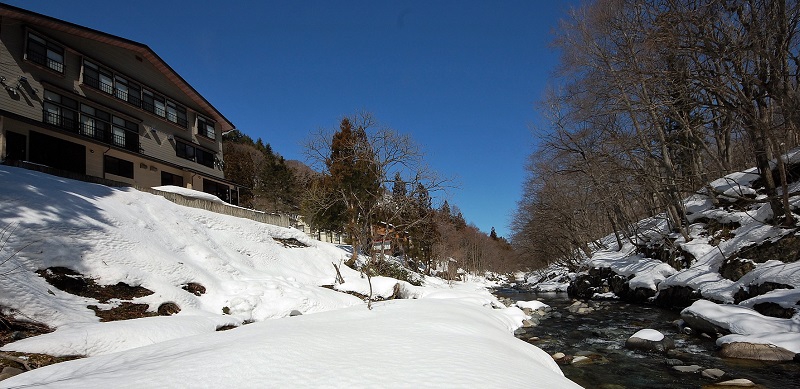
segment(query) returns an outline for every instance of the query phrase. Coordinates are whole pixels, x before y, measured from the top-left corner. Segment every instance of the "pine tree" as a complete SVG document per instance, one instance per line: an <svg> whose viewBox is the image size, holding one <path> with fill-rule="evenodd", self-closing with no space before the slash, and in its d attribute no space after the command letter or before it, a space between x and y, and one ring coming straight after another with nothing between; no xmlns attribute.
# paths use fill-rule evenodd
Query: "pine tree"
<svg viewBox="0 0 800 389"><path fill-rule="evenodd" d="M325 163L328 173L317 185L320 193L316 200L318 204L305 208L312 213L309 221L318 228L337 230L343 230L349 234L355 247L352 260L356 258L358 251L368 244L375 206L382 191L381 182L382 177L375 160L375 156L364 128L360 126L354 128L349 118L341 120L339 131L333 135L330 154Z"/></svg>
<svg viewBox="0 0 800 389"><path fill-rule="evenodd" d="M450 220L452 216L450 206L447 200L445 200L440 209L441 214L445 217L446 220Z"/></svg>
<svg viewBox="0 0 800 389"><path fill-rule="evenodd" d="M406 196L407 192L406 188L406 184L403 180L399 172L396 172L393 183L392 191L394 198L401 198Z"/></svg>
<svg viewBox="0 0 800 389"><path fill-rule="evenodd" d="M493 240L498 240L498 236L496 232L494 227L491 227L490 238Z"/></svg>

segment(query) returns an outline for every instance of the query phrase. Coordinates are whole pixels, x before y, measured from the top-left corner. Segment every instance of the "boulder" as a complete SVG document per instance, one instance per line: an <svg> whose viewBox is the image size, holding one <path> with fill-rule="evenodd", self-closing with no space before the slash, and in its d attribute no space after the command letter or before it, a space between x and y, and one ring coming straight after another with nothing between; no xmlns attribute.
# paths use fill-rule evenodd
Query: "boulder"
<svg viewBox="0 0 800 389"><path fill-rule="evenodd" d="M0 381L1 381L19 374L23 373L24 371L15 367L5 366L0 373Z"/></svg>
<svg viewBox="0 0 800 389"><path fill-rule="evenodd" d="M664 352L675 347L674 341L655 330L649 329L645 329L640 331L639 331L630 337L626 342L625 347L631 349L638 349L642 350Z"/></svg>
<svg viewBox="0 0 800 389"><path fill-rule="evenodd" d="M719 369L711 368L713 369L706 369L701 372L702 376L708 378L713 379L715 380L721 378L724 374L725 376L725 372Z"/></svg>
<svg viewBox="0 0 800 389"><path fill-rule="evenodd" d="M782 284L771 282L764 282L759 284L750 284L744 287L741 287L734 295L734 302L738 304L739 302L758 296L762 295L777 289L793 289L793 285Z"/></svg>
<svg viewBox="0 0 800 389"><path fill-rule="evenodd" d="M590 363L592 362L590 358L587 356L574 356L572 362L572 364L585 364Z"/></svg>
<svg viewBox="0 0 800 389"><path fill-rule="evenodd" d="M736 379L727 381L720 382L710 386L711 387L717 388L717 387L721 388L744 387L756 387L757 385L751 381L747 379Z"/></svg>
<svg viewBox="0 0 800 389"><path fill-rule="evenodd" d="M572 313L582 314L580 315L589 314L595 310L587 303L580 301L576 301L566 309Z"/></svg>
<svg viewBox="0 0 800 389"><path fill-rule="evenodd" d="M743 342L732 342L723 344L720 352L720 356L730 358L749 359L767 361L792 361L795 357L795 353L778 346L767 344L759 344Z"/></svg>
<svg viewBox="0 0 800 389"><path fill-rule="evenodd" d="M665 362L668 366L677 366L682 365L685 363L681 360L679 359L669 358L671 359L666 359Z"/></svg>
<svg viewBox="0 0 800 389"><path fill-rule="evenodd" d="M703 369L701 366L697 365L680 365L678 366L673 366L673 369L681 372L694 373L695 373Z"/></svg>
<svg viewBox="0 0 800 389"><path fill-rule="evenodd" d="M795 308L784 308L779 304L772 302L764 302L753 305L753 309L765 316L788 319L792 318L796 312Z"/></svg>
<svg viewBox="0 0 800 389"><path fill-rule="evenodd" d="M681 313L681 317L687 326L691 328L695 333L708 334L714 337L721 335L726 335L731 332L708 321L704 318L695 314L693 311L685 309Z"/></svg>
<svg viewBox="0 0 800 389"><path fill-rule="evenodd" d="M176 303L172 302L165 302L160 305L157 310L158 314L162 316L168 316L179 313L181 309Z"/></svg>
<svg viewBox="0 0 800 389"><path fill-rule="evenodd" d="M659 291L655 298L656 305L667 308L684 308L690 306L693 302L698 300L701 298L701 294L697 291L687 286L670 286Z"/></svg>

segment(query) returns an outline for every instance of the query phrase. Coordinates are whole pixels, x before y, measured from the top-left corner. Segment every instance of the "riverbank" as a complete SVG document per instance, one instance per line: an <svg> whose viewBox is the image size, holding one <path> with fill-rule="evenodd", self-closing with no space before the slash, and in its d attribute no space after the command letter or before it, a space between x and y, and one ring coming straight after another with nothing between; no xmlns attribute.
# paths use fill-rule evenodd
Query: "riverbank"
<svg viewBox="0 0 800 389"><path fill-rule="evenodd" d="M793 362L769 362L717 357L715 339L683 333L678 325L680 313L652 305L635 304L616 300L596 300L577 303L565 293L533 293L519 289L501 288L494 292L504 302L538 300L550 306L550 310L538 320L538 325L517 330L517 337L540 348L552 356L558 357L560 367L567 378L586 388L652 388L705 387L736 379L746 379L753 383L753 387L774 388L794 387L800 380L800 364ZM655 329L674 341L675 348L664 352L625 349L626 340L641 329ZM712 376L719 371L724 372L720 377Z"/></svg>

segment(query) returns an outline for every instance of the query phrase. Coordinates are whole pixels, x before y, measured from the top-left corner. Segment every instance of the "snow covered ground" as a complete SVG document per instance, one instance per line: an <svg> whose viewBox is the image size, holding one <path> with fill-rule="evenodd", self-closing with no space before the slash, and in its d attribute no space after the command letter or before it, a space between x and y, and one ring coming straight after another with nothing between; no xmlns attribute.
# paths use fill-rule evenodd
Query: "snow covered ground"
<svg viewBox="0 0 800 389"><path fill-rule="evenodd" d="M0 227L12 226L9 234L0 259L0 308L4 314L45 323L57 331L4 345L1 350L66 355L77 354L89 357L37 369L0 382L0 387L40 386L55 387L426 387L578 387L563 376L551 356L511 335L526 317L518 307L505 308L487 291L485 279L453 284L429 277L422 288L383 277L374 279L377 296L391 296L398 289L406 300L379 302L371 312L360 298L324 287L334 285L335 269L349 254L333 245L310 239L303 232L175 205L161 197L128 189L116 189L73 181L0 165ZM66 293L49 284L34 271L58 266L72 269L105 285L125 284L147 288L154 293L129 300L154 310L167 301L180 307L179 314L101 323L88 304L107 310L123 303L116 298L102 303L96 299ZM357 271L341 266L345 283L337 288L366 294L369 287ZM190 283L202 285L206 291L197 295L183 289ZM280 241L294 239L308 247L285 247ZM215 331L226 325L242 325L229 331Z"/></svg>

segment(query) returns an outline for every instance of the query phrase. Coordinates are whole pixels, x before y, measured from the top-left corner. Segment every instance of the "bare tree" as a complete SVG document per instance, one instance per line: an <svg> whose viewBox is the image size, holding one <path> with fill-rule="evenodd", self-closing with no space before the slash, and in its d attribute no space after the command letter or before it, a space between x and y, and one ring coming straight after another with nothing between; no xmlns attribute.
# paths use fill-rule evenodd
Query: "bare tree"
<svg viewBox="0 0 800 389"><path fill-rule="evenodd" d="M411 188L413 194L423 190L430 193L443 189L448 180L443 179L424 164L423 153L408 135L401 134L389 128L380 126L370 113L361 113L353 117L343 119L338 131L323 129L317 132L306 144L306 155L312 166L323 174L309 189L304 204L307 219L312 226L344 229L352 241L354 249L349 265L356 267L359 251L369 255L361 270L370 279L374 262L380 259L381 252L373 249L374 227L381 223L387 226L383 239L390 234L401 234L426 220L428 216L407 211L413 206L409 196L392 196L390 188L395 182L395 177L399 175L403 184ZM345 135L349 131L354 135ZM371 306L371 289L369 300Z"/></svg>

